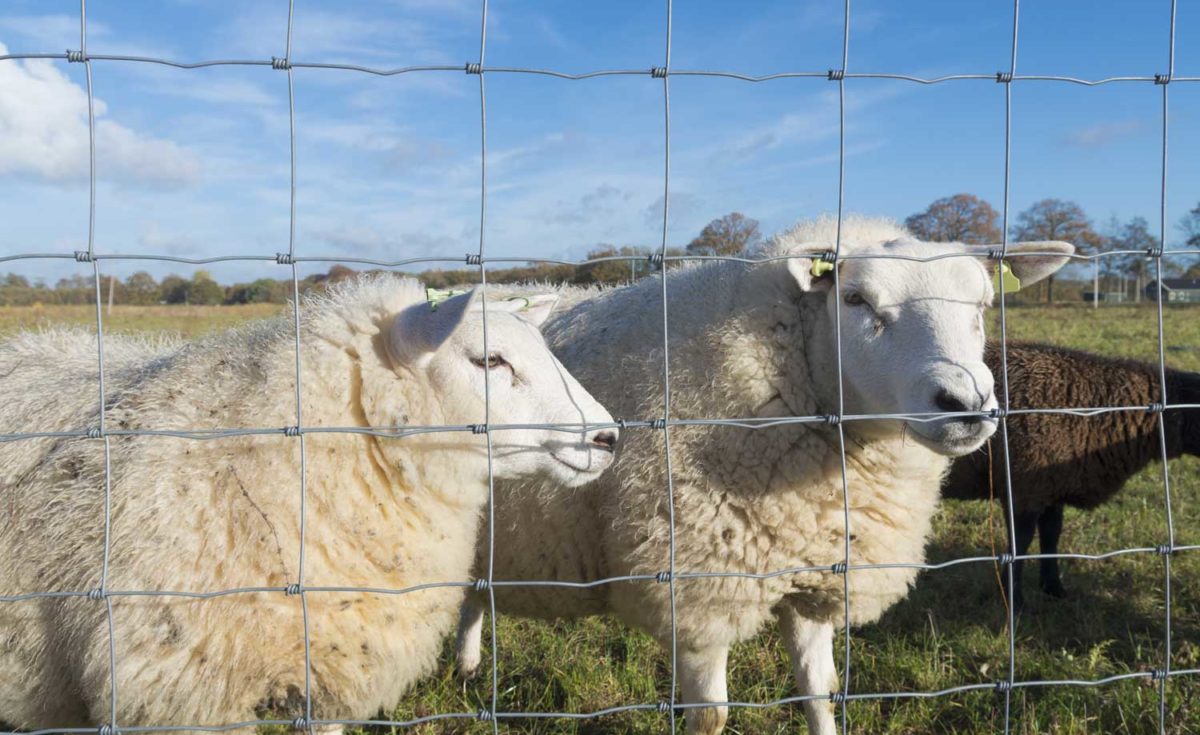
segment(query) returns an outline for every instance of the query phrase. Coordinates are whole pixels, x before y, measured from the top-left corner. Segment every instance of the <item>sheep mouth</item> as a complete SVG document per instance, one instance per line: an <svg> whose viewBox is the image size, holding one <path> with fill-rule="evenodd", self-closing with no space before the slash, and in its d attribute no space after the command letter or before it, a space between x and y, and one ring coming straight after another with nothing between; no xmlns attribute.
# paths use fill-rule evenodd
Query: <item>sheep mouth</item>
<svg viewBox="0 0 1200 735"><path fill-rule="evenodd" d="M927 429L911 423L907 424L908 432L918 443L939 454L951 457L959 457L975 451L994 433L996 422L990 418L977 422L950 422L931 432Z"/></svg>
<svg viewBox="0 0 1200 735"><path fill-rule="evenodd" d="M572 461L574 457L570 459L557 452L550 454L557 462L578 473L589 475L598 475L606 470L612 462L613 452L607 449L596 448L581 450L577 454L584 455L578 460Z"/></svg>

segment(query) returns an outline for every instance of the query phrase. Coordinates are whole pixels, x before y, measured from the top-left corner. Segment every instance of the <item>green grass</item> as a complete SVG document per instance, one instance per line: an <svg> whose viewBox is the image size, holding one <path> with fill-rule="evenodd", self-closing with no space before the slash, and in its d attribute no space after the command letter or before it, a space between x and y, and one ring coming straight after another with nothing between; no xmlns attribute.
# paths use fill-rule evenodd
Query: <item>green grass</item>
<svg viewBox="0 0 1200 735"><path fill-rule="evenodd" d="M1064 561L1064 581L1072 595L1065 601L1050 600L1036 591L1036 569L1026 576L1027 609L1016 624L1016 679L1094 679L1161 667L1164 635L1164 560L1152 554L1132 554L1101 561ZM995 568L987 562L922 573L913 592L877 623L851 632L851 689L855 692L919 692L992 681L1008 676L1008 631ZM499 710L584 713L622 704L653 703L669 697L669 658L646 636L605 618L550 624L501 617L498 622ZM1158 732L1158 686L1143 678L1094 687L1051 686L1016 690L1012 696L1013 733L1118 734ZM1156 359L1156 312L1151 306L1010 308L1009 338L1041 340L1111 355ZM1167 538L1161 468L1154 465L1138 476L1112 502L1089 514L1068 509L1062 551L1091 553L1160 544ZM1003 697L989 690L933 698L854 701L847 707L853 733L993 733L1003 731ZM982 503L948 503L938 515L928 557L933 561L989 554L1005 545L1001 509ZM794 695L789 666L774 628L734 649L730 663L730 696L737 701L765 702ZM465 683L454 674L449 640L438 672L419 684L391 715L401 720L445 712L475 712L490 706L490 638L485 637L483 676ZM1185 551L1172 557L1173 668L1200 667L1200 555ZM167 329L191 335L269 313L271 309L216 307L184 313L157 306L142 314L118 307L107 324L115 330ZM507 733L663 733L665 717L650 710L586 719L515 719L501 723ZM1200 544L1200 460L1185 458L1169 464L1177 544ZM1200 307L1173 307L1165 310L1168 365L1200 371ZM804 733L800 707L786 706L732 711L728 733ZM1200 733L1200 679L1180 677L1167 685L1167 733ZM471 720L443 720L406 730L417 733L491 733L491 725ZM0 333L46 319L14 309L0 309ZM66 316L87 324L95 317L88 307L46 307L80 311ZM836 648L840 670L844 638L839 637Z"/></svg>

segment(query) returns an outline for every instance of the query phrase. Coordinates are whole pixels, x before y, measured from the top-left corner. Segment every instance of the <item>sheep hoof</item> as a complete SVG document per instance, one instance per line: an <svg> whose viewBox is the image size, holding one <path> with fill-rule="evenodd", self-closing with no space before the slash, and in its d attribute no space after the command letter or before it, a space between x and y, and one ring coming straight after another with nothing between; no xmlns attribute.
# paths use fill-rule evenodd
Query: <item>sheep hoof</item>
<svg viewBox="0 0 1200 735"><path fill-rule="evenodd" d="M1044 593L1049 596L1059 599L1063 599L1069 596L1068 592L1060 582L1056 581L1050 583L1044 584L1042 588Z"/></svg>

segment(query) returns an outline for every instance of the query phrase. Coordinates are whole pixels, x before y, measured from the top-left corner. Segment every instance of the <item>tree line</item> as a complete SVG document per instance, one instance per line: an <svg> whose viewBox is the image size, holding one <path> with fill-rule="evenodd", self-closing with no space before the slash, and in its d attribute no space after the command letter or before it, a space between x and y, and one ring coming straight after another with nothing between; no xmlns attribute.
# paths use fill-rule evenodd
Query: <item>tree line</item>
<svg viewBox="0 0 1200 735"><path fill-rule="evenodd" d="M264 278L222 286L205 270L196 270L190 278L172 274L158 280L145 270L136 272L123 279L103 278L100 300L122 304L139 305L165 304L228 305L259 303L286 303L292 296L292 280ZM1122 222L1114 217L1098 228L1078 204L1060 199L1043 199L1014 216L1009 240L1064 240L1074 243L1082 254L1114 250L1147 251L1160 242L1143 216ZM656 247L600 244L587 252L585 265L535 263L509 268L488 268L489 282L530 282L615 285L635 281L660 269L649 257L660 250ZM906 218L904 224L916 236L924 240L985 244L1001 242L1000 214L985 200L965 192L936 200L925 209ZM667 248L667 256L740 256L750 254L764 241L758 221L737 211L712 220L685 248ZM0 278L0 306L25 306L35 304L91 304L96 299L94 278L80 275L60 278L53 286L11 272ZM1138 292L1153 277L1152 260L1142 255L1122 255L1099 259L1100 272L1108 279L1129 278ZM410 275L437 289L478 283L479 268L466 267L459 269L432 269ZM358 272L337 264L326 273L313 275L298 281L301 293L324 288ZM1200 248L1200 203L1178 223L1188 248ZM1054 302L1054 277L1039 285L1034 298ZM1168 261L1169 274L1200 278L1200 263L1185 270ZM1031 300L1030 294L1023 294L1016 301Z"/></svg>

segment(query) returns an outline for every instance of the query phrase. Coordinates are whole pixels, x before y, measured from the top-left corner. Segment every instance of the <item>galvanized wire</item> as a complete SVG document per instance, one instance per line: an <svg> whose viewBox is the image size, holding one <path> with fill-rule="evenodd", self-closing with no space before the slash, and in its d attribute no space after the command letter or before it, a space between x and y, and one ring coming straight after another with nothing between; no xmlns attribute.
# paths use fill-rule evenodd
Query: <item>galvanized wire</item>
<svg viewBox="0 0 1200 735"><path fill-rule="evenodd" d="M406 727L452 719L489 721L498 734L500 721L525 718L578 720L631 711L660 711L674 732L677 711L714 706L762 708L831 699L840 705L842 733L849 732L848 704L852 701L943 697L963 692L992 690L1004 695L1004 732L1012 730L1012 691L1020 689L1057 686L1090 687L1143 678L1158 683L1159 731L1166 733L1166 685L1172 677L1200 675L1200 669L1172 669L1171 557L1200 550L1200 545L1176 545L1164 418L1166 411L1200 407L1195 404L1170 404L1167 397L1163 311L1163 258L1200 252L1198 248L1166 248L1169 85L1200 81L1200 77L1175 77L1175 0L1171 0L1167 72L1085 79L1067 75L1017 75L1020 2L1013 0L1009 69L994 73L962 73L928 77L894 73L849 71L850 1L844 0L840 66L826 71L789 71L756 76L727 70L680 70L671 68L673 3L666 0L665 45L662 67L572 72L486 65L488 1L482 0L479 59L462 65L435 65L388 68L292 59L294 0L289 0L284 55L272 58L183 61L147 56L88 54L86 0L80 0L80 46L77 52L0 54L0 61L47 59L83 64L88 104L88 219L86 249L73 252L29 252L0 255L0 262L56 258L91 263L96 312L99 408L98 426L76 430L0 434L0 442L45 438L86 438L104 441L103 558L99 588L82 590L38 590L0 596L0 603L78 597L105 603L109 640L110 716L101 733L198 730L215 733L259 725L283 725L310 731L321 725ZM883 79L926 85L980 81L1001 84L1005 100L1002 240L992 259L1009 257L1013 84L1034 82L1097 86L1120 83L1157 85L1162 88L1160 243L1149 250L1116 250L1070 256L1081 263L1137 254L1155 260L1160 401L1157 405L1011 409L1009 403L1007 300L999 290L1002 408L990 413L845 414L840 300L835 300L837 406L832 414L775 418L672 418L667 264L671 262L717 260L747 263L769 262L799 255L766 257L667 255L671 187L671 130L670 77L726 78L752 83L786 80L823 80L837 82L839 115L837 231L831 258L834 262L867 258L928 262L951 257L977 257L964 252L926 257L842 254L845 185L846 80ZM304 426L302 407L300 263L350 262L387 267L450 263L479 267L480 290L486 298L488 264L520 262L571 265L645 260L662 269L663 411L660 417L596 424L491 424L491 384L486 370L483 424L319 427ZM1004 448L1005 508L1011 529L1015 524L1008 451L1008 418L1023 415L1095 416L1118 411L1145 412L1157 412L1163 480L1166 543L1096 553L1019 554L1014 536L1007 553L954 559L937 563L913 560L853 565L845 446L845 422L888 419L922 422L954 417L983 416L998 419ZM1148 553L1163 557L1165 610L1162 668L1089 680L1018 680L1014 608L1008 605L1008 671L1001 680L969 683L934 691L851 692L850 574L856 570L889 569L939 570L966 564L1003 564L1013 591L1015 562L1036 559L1105 559ZM287 73L290 166L288 248L277 255L241 253L199 258L150 253L97 253L95 247L96 197L95 102L92 75L93 62L154 64L186 69L226 66L261 66ZM325 69L382 76L455 72L478 76L480 108L480 198L478 250L466 256L435 255L391 260L296 253L296 128L294 72L298 69ZM207 429L108 429L107 421L100 261L144 261L196 264L272 261L289 267L293 301L296 423L292 426ZM663 83L663 202L661 240L657 252L573 260L512 255L486 256L488 173L486 78L487 74L527 74L577 81L614 76L648 76ZM123 590L110 588L112 512L112 437L159 436L201 441L219 438L281 434L298 440L300 484L299 511L300 546L295 584L213 590ZM307 507L307 434L323 433L359 434L391 439L436 432L484 434L488 461L487 565L485 578L437 581L403 588L313 586L305 585L305 534ZM656 574L618 575L592 580L494 580L495 532L492 433L529 427L576 433L604 428L645 429L663 432L669 516L668 568ZM841 458L844 536L842 561L831 566L796 567L760 573L676 569L675 491L670 436L672 427L706 425L755 430L809 423L836 425ZM118 722L117 649L112 599L126 597L205 599L264 593L298 596L304 625L305 711L299 721L259 720L167 726ZM353 592L399 596L432 588L482 589L489 595L492 670L489 707L481 712L436 713L410 720L320 720L313 717L313 670L308 618L308 595ZM495 590L499 587L548 587L584 589L626 582L668 583L671 607L670 692L663 702L625 704L589 712L500 712ZM676 592L677 580L729 577L759 580L803 574L842 574L845 634L840 691L759 702L742 701L686 703L678 702ZM97 733L96 728L48 728L33 733ZM483 348L488 355L487 300L483 299Z"/></svg>

